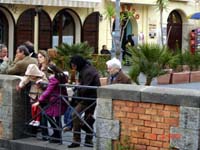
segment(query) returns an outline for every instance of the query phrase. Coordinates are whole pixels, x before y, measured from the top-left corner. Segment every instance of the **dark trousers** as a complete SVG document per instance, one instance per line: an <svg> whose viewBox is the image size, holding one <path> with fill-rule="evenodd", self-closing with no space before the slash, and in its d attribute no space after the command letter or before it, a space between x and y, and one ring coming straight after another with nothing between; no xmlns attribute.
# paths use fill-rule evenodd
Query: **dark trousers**
<svg viewBox="0 0 200 150"><path fill-rule="evenodd" d="M93 132L93 130L90 130L92 129L93 129L94 119L93 120L92 122L90 118L94 115L92 114L94 114L95 106L91 108L90 108L87 110L85 112L84 118L88 118L84 121L88 122L86 123L92 128L90 129L89 129L81 120L74 111L72 116L73 120L73 133L74 131L73 137L73 141L76 142L81 142L81 128L84 127L84 129L86 132L85 142L87 143L87 142L92 140L93 136L91 135ZM83 110L89 106L90 105L83 102L81 102L75 107L75 111L81 116L81 114L80 114Z"/></svg>
<svg viewBox="0 0 200 150"><path fill-rule="evenodd" d="M60 116L56 117L54 117L48 116L47 120L48 120L50 124L53 129L53 135L52 133L51 137L61 139L61 133L62 131L61 130L62 126L61 121L61 117Z"/></svg>

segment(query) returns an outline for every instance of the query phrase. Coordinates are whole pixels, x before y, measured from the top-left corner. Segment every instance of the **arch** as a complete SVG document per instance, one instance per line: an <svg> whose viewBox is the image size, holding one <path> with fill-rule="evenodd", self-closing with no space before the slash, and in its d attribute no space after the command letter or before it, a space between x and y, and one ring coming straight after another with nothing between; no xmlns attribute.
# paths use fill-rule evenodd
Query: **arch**
<svg viewBox="0 0 200 150"><path fill-rule="evenodd" d="M43 49L46 50L52 47L52 24L50 16L43 10L39 13L39 32L38 47L39 49Z"/></svg>
<svg viewBox="0 0 200 150"><path fill-rule="evenodd" d="M16 47L28 40L29 41L33 42L34 44L34 21L35 13L35 9L31 8L31 9L26 10L22 13L18 19L16 26L16 43L15 45Z"/></svg>
<svg viewBox="0 0 200 150"><path fill-rule="evenodd" d="M168 47L174 51L178 50L177 49L181 50L182 46L182 18L178 11L177 10L173 10L169 15L167 21L167 36L168 38L167 43Z"/></svg>
<svg viewBox="0 0 200 150"><path fill-rule="evenodd" d="M80 42L81 38L80 39L81 31L81 23L80 18L73 10L69 9L62 9L56 14L53 20L53 26L52 24L53 32L53 47L58 45L64 42L67 43L71 44L75 43Z"/></svg>
<svg viewBox="0 0 200 150"><path fill-rule="evenodd" d="M13 58L14 44L14 36L15 30L14 26L15 28L15 23L14 18L11 12L6 8L2 6L0 6L1 18L4 15L6 17L7 23L6 22L8 30L7 32L6 30L7 42L4 43L6 44L8 48L8 52L9 58L13 59L11 58Z"/></svg>
<svg viewBox="0 0 200 150"><path fill-rule="evenodd" d="M82 41L87 41L90 46L94 48L94 53L98 53L98 49L99 35L99 14L100 16L99 12L94 12L90 14L86 17L86 18L83 25L83 36Z"/></svg>

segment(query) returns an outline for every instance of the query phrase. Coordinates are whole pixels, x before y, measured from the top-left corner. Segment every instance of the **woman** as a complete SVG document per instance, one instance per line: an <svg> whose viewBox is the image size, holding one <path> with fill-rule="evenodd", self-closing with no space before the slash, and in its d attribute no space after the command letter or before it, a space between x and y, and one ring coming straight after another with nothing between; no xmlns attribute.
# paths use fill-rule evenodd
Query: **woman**
<svg viewBox="0 0 200 150"><path fill-rule="evenodd" d="M65 87L62 87L58 85L61 84L65 84L66 82L66 75L58 68L55 65L51 64L46 68L48 69L48 73L52 74L49 76L49 83L46 89L41 95L39 98L39 104L46 103L47 101L48 105L45 110L46 115L48 116L47 118L50 124L53 129L53 133L49 141L51 143L60 143L61 133L62 124L61 123L61 115L63 115L66 110L67 106L63 99L63 96L67 96L67 92Z"/></svg>
<svg viewBox="0 0 200 150"><path fill-rule="evenodd" d="M78 97L82 97L85 99L79 99L78 103L75 108L76 113L75 111L72 115L73 121L73 142L67 147L69 148L80 147L81 137L80 131L81 133L81 128L86 131L85 142L85 146L91 147L93 146L92 137L93 131L90 130L93 129L94 120L93 115L95 108L97 93L96 89L82 88L78 88L77 91L77 95ZM79 74L79 84L81 85L94 86L100 86L100 83L98 71L86 60L80 56L77 55L72 57L70 63L70 68L76 70ZM82 121L77 117L77 113L80 114L83 110L87 108L88 106L92 106L83 113L85 113L84 118L87 123L90 127L89 129L87 126L81 126ZM94 98L94 100L90 100L89 98Z"/></svg>
<svg viewBox="0 0 200 150"><path fill-rule="evenodd" d="M49 73L47 73L47 68L48 66L51 62L47 52L44 50L39 50L38 54L37 55L38 62L39 66L39 69L45 73L47 77L49 77Z"/></svg>

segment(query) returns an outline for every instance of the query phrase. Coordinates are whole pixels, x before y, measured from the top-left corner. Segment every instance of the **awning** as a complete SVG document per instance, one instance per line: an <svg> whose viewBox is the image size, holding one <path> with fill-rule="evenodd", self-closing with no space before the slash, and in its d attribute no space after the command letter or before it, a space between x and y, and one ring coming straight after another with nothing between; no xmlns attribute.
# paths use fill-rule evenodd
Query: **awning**
<svg viewBox="0 0 200 150"><path fill-rule="evenodd" d="M195 12L197 13L192 14L189 16L188 17L189 19L193 19L200 20L200 12Z"/></svg>
<svg viewBox="0 0 200 150"><path fill-rule="evenodd" d="M136 4L149 5L155 5L156 3L156 1L154 0L142 0L144 1L140 0L120 0L120 3L125 4ZM116 0L115 0L111 0L109 1L116 2Z"/></svg>
<svg viewBox="0 0 200 150"><path fill-rule="evenodd" d="M96 7L100 4L102 0L0 0L0 3L11 4L17 4L34 5L51 6L60 6L75 7L88 8L92 8Z"/></svg>

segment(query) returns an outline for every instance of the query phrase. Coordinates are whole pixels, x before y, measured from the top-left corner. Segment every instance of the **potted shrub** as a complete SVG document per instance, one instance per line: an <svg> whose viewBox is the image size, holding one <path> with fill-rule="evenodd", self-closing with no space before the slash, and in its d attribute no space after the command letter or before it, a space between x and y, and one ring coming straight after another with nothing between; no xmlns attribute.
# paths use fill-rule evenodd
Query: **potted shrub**
<svg viewBox="0 0 200 150"><path fill-rule="evenodd" d="M140 84L138 80L138 77L140 73L143 73L146 77L146 81L145 85L150 85L153 79L154 78L167 73L165 69L169 66L173 64L177 61L178 57L178 55L174 55L170 50L165 47L162 47L157 44L150 44L146 43L146 44L139 45L138 47L133 47L129 46L128 48L130 52L132 55L132 60L131 58L132 63L130 73L129 71L129 75L133 81L137 84Z"/></svg>

